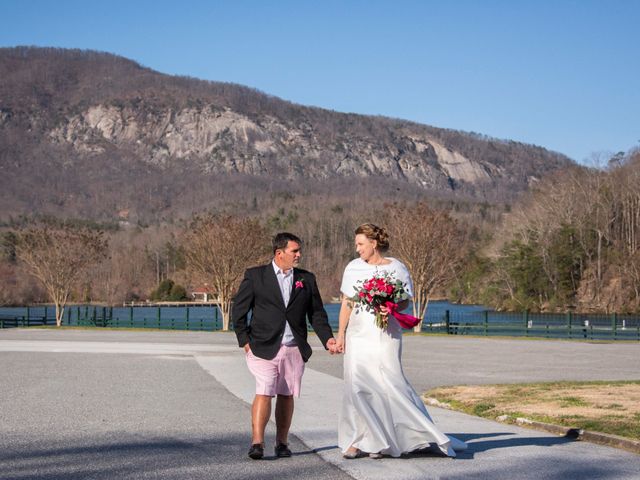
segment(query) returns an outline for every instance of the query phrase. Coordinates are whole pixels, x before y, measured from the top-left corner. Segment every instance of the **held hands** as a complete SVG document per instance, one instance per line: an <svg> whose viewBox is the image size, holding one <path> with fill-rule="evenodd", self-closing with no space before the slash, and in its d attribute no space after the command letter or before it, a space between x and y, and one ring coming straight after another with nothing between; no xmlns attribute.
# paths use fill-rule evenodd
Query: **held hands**
<svg viewBox="0 0 640 480"><path fill-rule="evenodd" d="M326 346L326 347L331 355L333 355L337 353L339 353L336 348L336 340L335 338L331 338L327 341Z"/></svg>
<svg viewBox="0 0 640 480"><path fill-rule="evenodd" d="M338 338L332 338L328 340L326 345L331 355L337 354L345 353L345 343L343 334L338 334Z"/></svg>
<svg viewBox="0 0 640 480"><path fill-rule="evenodd" d="M337 340L336 338L332 338L328 340L326 345L331 355L344 353L344 336L338 335Z"/></svg>

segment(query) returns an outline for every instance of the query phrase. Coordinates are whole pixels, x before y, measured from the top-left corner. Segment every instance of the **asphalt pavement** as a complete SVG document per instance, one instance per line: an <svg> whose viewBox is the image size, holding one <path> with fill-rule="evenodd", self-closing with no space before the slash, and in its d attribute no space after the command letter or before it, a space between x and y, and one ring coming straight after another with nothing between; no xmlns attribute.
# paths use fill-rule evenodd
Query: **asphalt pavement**
<svg viewBox="0 0 640 480"><path fill-rule="evenodd" d="M245 457L250 441L250 404L254 386L232 333L9 329L0 331L0 479L105 479L109 478L210 479L219 478L418 479L640 479L640 456L627 452L430 407L434 419L443 430L469 443L469 449L452 460L430 452L401 458L343 460L338 449L336 432L341 394L341 358L327 354L313 337L316 347L304 377L302 397L297 401L291 440L292 459L275 459L269 450L267 460L256 462ZM419 392L438 385L556 380L640 379L640 343L613 344L531 340L406 336L404 346L404 363L407 376ZM268 425L267 445L274 442L275 426Z"/></svg>

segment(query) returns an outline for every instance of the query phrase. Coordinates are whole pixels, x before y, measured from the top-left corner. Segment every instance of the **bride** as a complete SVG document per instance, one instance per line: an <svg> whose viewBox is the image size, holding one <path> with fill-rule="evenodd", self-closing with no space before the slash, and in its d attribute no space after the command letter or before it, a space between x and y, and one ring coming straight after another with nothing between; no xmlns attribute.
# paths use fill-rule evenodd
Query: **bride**
<svg viewBox="0 0 640 480"><path fill-rule="evenodd" d="M434 442L445 455L455 457L455 450L465 450L466 444L441 432L435 425L420 398L404 376L401 362L402 340L402 330L394 317L382 306L381 311L387 318L387 326L384 330L376 326L374 314L355 307L350 299L356 292L354 288L377 273L390 273L403 282L408 293L412 295L412 282L408 271L404 264L396 259L383 256L389 246L388 235L384 229L372 224L363 224L355 230L355 246L359 257L348 264L344 272L341 288L343 298L339 315L339 328L336 347L344 353L344 393L339 425L339 445L345 458L351 459L363 456L367 453L373 458L381 458L384 454L398 458L401 454L428 447ZM408 307L408 300L399 304L398 311Z"/></svg>

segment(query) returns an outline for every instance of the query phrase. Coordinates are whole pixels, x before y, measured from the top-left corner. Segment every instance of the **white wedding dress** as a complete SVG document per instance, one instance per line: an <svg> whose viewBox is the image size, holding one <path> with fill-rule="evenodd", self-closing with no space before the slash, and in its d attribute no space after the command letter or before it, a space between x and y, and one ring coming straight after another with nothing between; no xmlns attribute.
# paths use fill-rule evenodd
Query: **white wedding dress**
<svg viewBox="0 0 640 480"><path fill-rule="evenodd" d="M441 432L435 425L422 401L405 377L401 364L402 342L402 330L395 319L390 315L387 330L382 330L376 326L373 314L361 309L353 308L346 332L344 363L344 393L339 425L339 446L343 453L352 446L369 453L380 453L394 457L416 450L429 447L431 443L436 443L441 451L449 456L455 457L455 452L466 449L466 444ZM351 297L355 294L354 286L361 286L358 282L372 277L376 272L393 272L396 279L402 280L411 295L413 287L407 268L400 261L390 258L391 264L372 266L358 258L349 263L344 272L341 290L344 295Z"/></svg>

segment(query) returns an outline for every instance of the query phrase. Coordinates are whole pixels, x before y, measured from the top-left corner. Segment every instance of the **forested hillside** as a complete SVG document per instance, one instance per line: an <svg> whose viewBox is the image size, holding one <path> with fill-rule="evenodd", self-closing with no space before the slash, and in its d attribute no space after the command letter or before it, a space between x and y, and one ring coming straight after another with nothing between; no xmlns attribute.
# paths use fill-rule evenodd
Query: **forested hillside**
<svg viewBox="0 0 640 480"><path fill-rule="evenodd" d="M256 219L268 234L290 229L305 240L304 265L316 272L325 298L337 296L343 266L354 256L352 230L363 221L389 223L389 204L410 206L420 202L447 213L456 223L465 259L451 284L437 293L455 300L477 302L503 309L624 311L640 309L640 261L638 255L638 226L640 222L640 161L637 151L615 156L602 168L582 168L560 154L535 146L393 119L337 112L297 105L243 86L164 75L120 57L100 52L22 47L0 50L0 282L0 304L19 304L46 300L46 293L25 271L15 255L16 233L36 225L71 225L104 231L109 244L107 257L73 291L74 300L112 303L150 298L171 284L191 289L199 286L185 268L183 239L194 214L206 212Z"/></svg>
<svg viewBox="0 0 640 480"><path fill-rule="evenodd" d="M437 197L489 202L510 202L545 174L573 163L565 156L534 146L387 118L344 113L297 105L243 86L164 75L110 54L87 51L21 47L0 50L0 179L1 219L35 212L108 221L121 219L148 224L163 218L187 217L194 212L212 208L242 211L255 200L260 209L276 192L343 195L365 198L371 193L405 199Z"/></svg>

